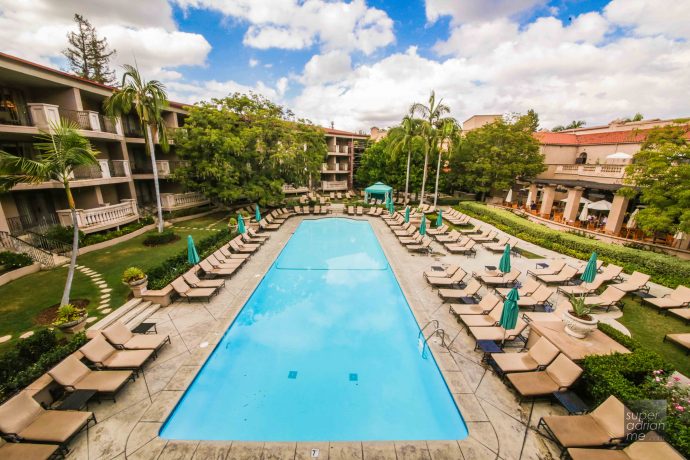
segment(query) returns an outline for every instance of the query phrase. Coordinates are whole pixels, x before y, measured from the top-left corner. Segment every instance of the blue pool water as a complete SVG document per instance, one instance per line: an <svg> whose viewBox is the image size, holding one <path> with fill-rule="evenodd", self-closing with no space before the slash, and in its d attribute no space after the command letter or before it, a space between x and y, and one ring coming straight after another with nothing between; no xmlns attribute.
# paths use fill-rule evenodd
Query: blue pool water
<svg viewBox="0 0 690 460"><path fill-rule="evenodd" d="M162 438L193 440L289 441L406 440L464 439L467 435L466 426L430 353L421 353L418 344L419 328L369 223L342 218L303 221L260 283L161 429Z"/></svg>

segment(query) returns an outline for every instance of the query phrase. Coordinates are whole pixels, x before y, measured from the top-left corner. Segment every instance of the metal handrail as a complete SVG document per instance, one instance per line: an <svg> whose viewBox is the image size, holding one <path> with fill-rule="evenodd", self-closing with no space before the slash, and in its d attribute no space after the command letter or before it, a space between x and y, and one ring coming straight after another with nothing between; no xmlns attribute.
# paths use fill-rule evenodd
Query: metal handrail
<svg viewBox="0 0 690 460"><path fill-rule="evenodd" d="M30 257L33 260L47 267L54 267L54 260L53 255L49 252L45 251L9 234L8 232L0 231L0 245L6 249L15 252L23 253Z"/></svg>
<svg viewBox="0 0 690 460"><path fill-rule="evenodd" d="M26 242L37 248L60 255L67 256L71 254L72 246L64 242L53 239L41 234L32 231L28 231L22 236L21 240Z"/></svg>

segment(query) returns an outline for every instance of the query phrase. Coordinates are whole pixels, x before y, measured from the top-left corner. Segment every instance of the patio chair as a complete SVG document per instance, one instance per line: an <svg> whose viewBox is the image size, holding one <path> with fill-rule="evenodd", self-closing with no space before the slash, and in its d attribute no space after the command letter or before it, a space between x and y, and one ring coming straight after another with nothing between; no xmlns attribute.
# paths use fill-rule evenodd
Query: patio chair
<svg viewBox="0 0 690 460"><path fill-rule="evenodd" d="M430 253L431 249L430 245L432 241L428 236L423 236L421 244L407 244L406 247L408 251L413 252L426 252Z"/></svg>
<svg viewBox="0 0 690 460"><path fill-rule="evenodd" d="M582 283L578 285L559 286L557 289L558 292L564 295L590 295L596 293L603 284L604 282L604 277L600 276L600 274L597 274L594 279L591 283Z"/></svg>
<svg viewBox="0 0 690 460"><path fill-rule="evenodd" d="M275 224L270 224L265 217L259 223L259 227L263 230L270 231L274 231L279 229L281 225Z"/></svg>
<svg viewBox="0 0 690 460"><path fill-rule="evenodd" d="M20 443L10 442L0 446L0 457L4 460L47 460L57 458L60 453L60 446L55 444Z"/></svg>
<svg viewBox="0 0 690 460"><path fill-rule="evenodd" d="M250 254L256 252L260 246L256 245L249 245L245 244L241 245L239 243L235 238L228 243L229 248L234 252L239 253Z"/></svg>
<svg viewBox="0 0 690 460"><path fill-rule="evenodd" d="M500 287L513 286L522 272L516 269L513 269L509 272L498 276L494 276L483 274L473 274L481 283L487 286L493 286Z"/></svg>
<svg viewBox="0 0 690 460"><path fill-rule="evenodd" d="M487 295L499 300L491 311L487 314L482 314L460 315L459 319L466 327L486 327L497 326L502 315L504 306L497 297L492 294Z"/></svg>
<svg viewBox="0 0 690 460"><path fill-rule="evenodd" d="M483 241L491 241L495 238L493 236L489 236L493 234L494 236L498 233L496 232L495 232L489 228L485 228L481 233L468 236L472 239L478 242Z"/></svg>
<svg viewBox="0 0 690 460"><path fill-rule="evenodd" d="M376 208L377 209L379 208L375 207L371 207L367 213L367 215L368 215L372 216L375 215Z"/></svg>
<svg viewBox="0 0 690 460"><path fill-rule="evenodd" d="M643 298L643 300L661 310L675 309L690 305L690 288L680 285L673 291L661 297L655 297Z"/></svg>
<svg viewBox="0 0 690 460"><path fill-rule="evenodd" d="M537 275L536 278L542 282L548 284L565 284L571 282L577 275L577 268L567 265L556 274L548 275Z"/></svg>
<svg viewBox="0 0 690 460"><path fill-rule="evenodd" d="M528 270L527 273L529 276L536 277L544 275L555 275L559 273L566 265L566 261L562 259L558 259L554 260L548 260L548 266L540 269Z"/></svg>
<svg viewBox="0 0 690 460"><path fill-rule="evenodd" d="M610 396L590 413L581 415L547 415L540 418L537 429L545 432L547 436L564 448L579 447L603 447L618 444L625 439L626 431L626 415L630 413L623 403L614 396Z"/></svg>
<svg viewBox="0 0 690 460"><path fill-rule="evenodd" d="M171 285L177 294L188 301L204 299L208 301L212 297L218 292L218 288L192 288L186 283L182 277L179 277L172 282Z"/></svg>
<svg viewBox="0 0 690 460"><path fill-rule="evenodd" d="M330 192L329 195L330 199L333 200L336 198L335 192Z"/></svg>
<svg viewBox="0 0 690 460"><path fill-rule="evenodd" d="M301 206L294 206L294 210L295 214L300 215L304 214Z"/></svg>
<svg viewBox="0 0 690 460"><path fill-rule="evenodd" d="M518 289L518 293L520 297L532 295L531 294L543 285L536 280L532 278L528 278ZM500 296L505 299L507 295L512 289L512 287L508 287L504 288L495 288L495 292Z"/></svg>
<svg viewBox="0 0 690 460"><path fill-rule="evenodd" d="M588 261L581 261L575 265L580 275L584 272L588 264ZM603 265L603 260L599 259L596 262L596 266L597 272L600 271Z"/></svg>
<svg viewBox="0 0 690 460"><path fill-rule="evenodd" d="M477 293L481 287L481 284L475 279L471 279L470 281L464 289L439 289L438 293L441 298L445 301L452 300L460 300L466 298L475 298Z"/></svg>
<svg viewBox="0 0 690 460"><path fill-rule="evenodd" d="M634 271L632 275L628 279L628 280L616 285L618 289L627 293L635 292L640 291L645 292L649 292L649 287L647 284L651 276L637 271Z"/></svg>
<svg viewBox="0 0 690 460"><path fill-rule="evenodd" d="M668 443L659 438L659 440L639 440L620 450L589 448L568 448L567 452L571 460L646 460L653 459L676 460L682 460L685 458Z"/></svg>
<svg viewBox="0 0 690 460"><path fill-rule="evenodd" d="M475 247L477 243L473 240L469 240L464 245L456 244L444 244L445 248L450 252L454 254L464 254L470 256L476 255L476 251Z"/></svg>
<svg viewBox="0 0 690 460"><path fill-rule="evenodd" d="M241 234L240 233L240 238L238 240L242 245L253 246L253 245L260 246L265 243L266 239L262 238L255 239L246 232Z"/></svg>
<svg viewBox="0 0 690 460"><path fill-rule="evenodd" d="M491 360L495 365L494 367L500 375L516 372L527 372L541 370L545 368L556 358L560 350L543 337L540 337L537 341L531 348L515 353L491 353Z"/></svg>
<svg viewBox="0 0 690 460"><path fill-rule="evenodd" d="M115 401L115 395L129 382L135 380L135 374L130 370L91 370L73 354L67 357L48 372L49 376L69 393L78 390L92 390L97 392L99 398L107 398Z"/></svg>
<svg viewBox="0 0 690 460"><path fill-rule="evenodd" d="M475 350L477 347L477 342L480 340L487 340L508 343L518 340L523 342L527 341L522 335L529 323L523 318L518 319L515 328L506 331L502 326L480 327L469 327L466 332L473 337L475 341Z"/></svg>
<svg viewBox="0 0 690 460"><path fill-rule="evenodd" d="M133 334L125 324L120 321L116 321L102 331L102 335L118 350L153 350L157 353L158 350L167 343L171 343L169 335L165 334Z"/></svg>
<svg viewBox="0 0 690 460"><path fill-rule="evenodd" d="M423 237L420 233L416 232L413 235L409 236L402 237L398 237L400 243L404 245L413 244L421 244Z"/></svg>
<svg viewBox="0 0 690 460"><path fill-rule="evenodd" d="M443 243L450 243L457 242L462 236L457 230L453 229L447 234L438 234L434 235L435 238L438 242Z"/></svg>
<svg viewBox="0 0 690 460"><path fill-rule="evenodd" d="M544 285L539 286L531 295L519 296L518 305L521 308L528 308L535 312L538 307L546 309L546 307L553 307L553 305L547 301L554 294L554 290Z"/></svg>
<svg viewBox="0 0 690 460"><path fill-rule="evenodd" d="M257 232L252 228L247 228L247 231L248 235L254 239L261 239L265 241L269 240L270 239L270 235L266 234L261 234Z"/></svg>
<svg viewBox="0 0 690 460"><path fill-rule="evenodd" d="M315 205L313 209L313 214L320 214L321 212L321 206L319 205Z"/></svg>
<svg viewBox="0 0 690 460"><path fill-rule="evenodd" d="M220 260L227 260L227 263L237 263L242 264L251 257L251 254L245 253L240 253L234 252L233 248L228 244L223 246L217 250L213 254Z"/></svg>
<svg viewBox="0 0 690 460"><path fill-rule="evenodd" d="M350 215L355 215L355 210L354 206L348 206L347 209L347 214Z"/></svg>
<svg viewBox="0 0 690 460"><path fill-rule="evenodd" d="M596 296L585 297L585 304L594 308L606 308L606 311L609 311L611 307L617 306L625 295L626 293L616 288L618 285L607 287L600 295Z"/></svg>
<svg viewBox="0 0 690 460"><path fill-rule="evenodd" d="M448 278L454 275L460 268L460 266L451 264L441 270L435 270L431 269L427 270L423 273L424 278L426 279L430 277L435 278L439 278L444 277Z"/></svg>
<svg viewBox="0 0 690 460"><path fill-rule="evenodd" d="M674 333L670 334L666 334L663 340L664 342L668 341L672 342L685 349L686 355L690 354L690 333Z"/></svg>
<svg viewBox="0 0 690 460"><path fill-rule="evenodd" d="M675 308L671 309L663 310L664 311L678 317L680 319L686 322L686 324L690 324L690 307L686 307L684 308Z"/></svg>
<svg viewBox="0 0 690 460"><path fill-rule="evenodd" d="M203 259L205 260L200 261L199 266L203 271L205 275L213 277L219 276L222 277L230 277L239 269L239 265L231 268L217 268L212 265L207 259Z"/></svg>
<svg viewBox="0 0 690 460"><path fill-rule="evenodd" d="M492 252L501 252L505 250L505 247L509 240L510 239L506 236L500 237L496 241L492 243L488 242L484 242L483 245L484 248Z"/></svg>
<svg viewBox="0 0 690 460"><path fill-rule="evenodd" d="M241 267L245 260L237 259L220 259L215 253L208 256L205 260L200 262L200 266L206 271L203 263L204 261L209 264L215 269L230 269L235 270ZM224 256L221 253L220 256Z"/></svg>
<svg viewBox="0 0 690 460"><path fill-rule="evenodd" d="M436 228L428 229L427 232L430 235L435 236L444 234L448 231L449 227L447 225L443 224L442 226Z"/></svg>
<svg viewBox="0 0 690 460"><path fill-rule="evenodd" d="M99 334L79 349L84 356L99 369L118 370L133 370L137 375L143 366L154 354L154 350L150 349L122 350L117 349L109 343L103 335Z"/></svg>
<svg viewBox="0 0 690 460"><path fill-rule="evenodd" d="M193 288L222 288L225 284L225 280L221 279L200 279L196 273L198 269L198 264L182 275L184 280Z"/></svg>
<svg viewBox="0 0 690 460"><path fill-rule="evenodd" d="M411 223L408 223L404 225L399 229L393 229L393 233L398 237L403 237L410 236L414 234L418 231L416 227Z"/></svg>
<svg viewBox="0 0 690 460"><path fill-rule="evenodd" d="M361 206L357 206L356 209L356 215L360 215L359 216L363 215L363 207Z"/></svg>
<svg viewBox="0 0 690 460"><path fill-rule="evenodd" d="M93 412L67 410L65 411L44 409L27 391L22 391L0 406L0 431L7 440L16 442L23 441L54 444L64 446L77 434L91 422L96 423Z"/></svg>
<svg viewBox="0 0 690 460"><path fill-rule="evenodd" d="M460 286L463 282L463 280L467 274L464 270L459 268L452 276L448 277L441 277L427 276L426 279L427 282L434 287L451 287L456 285Z"/></svg>
<svg viewBox="0 0 690 460"><path fill-rule="evenodd" d="M490 294L483 297L478 303L472 304L449 304L449 312L453 313L456 315L487 315L500 303L500 299L494 295ZM477 289L480 285L477 280L472 279L466 289L473 287L473 283L476 283Z"/></svg>
<svg viewBox="0 0 690 460"><path fill-rule="evenodd" d="M561 392L567 390L571 385L575 383L582 373L582 369L569 359L563 354L559 354L553 362L542 371L526 372L507 374L507 379L518 393L520 401L525 397L532 398L550 395L555 392Z"/></svg>
<svg viewBox="0 0 690 460"><path fill-rule="evenodd" d="M286 219L280 218L275 218L270 214L264 217L268 224L281 226L284 223Z"/></svg>

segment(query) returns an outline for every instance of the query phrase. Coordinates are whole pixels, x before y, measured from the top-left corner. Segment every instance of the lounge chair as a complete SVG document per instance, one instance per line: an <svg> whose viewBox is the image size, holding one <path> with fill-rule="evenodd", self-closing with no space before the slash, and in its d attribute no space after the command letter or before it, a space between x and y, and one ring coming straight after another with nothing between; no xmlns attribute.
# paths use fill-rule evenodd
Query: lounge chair
<svg viewBox="0 0 690 460"><path fill-rule="evenodd" d="M374 216L381 216L383 213L383 208L377 207L376 207L374 211Z"/></svg>
<svg viewBox="0 0 690 460"><path fill-rule="evenodd" d="M609 311L611 307L617 306L625 295L626 293L616 288L619 285L610 285L600 295L585 297L585 304L594 308L606 308L606 311Z"/></svg>
<svg viewBox="0 0 690 460"><path fill-rule="evenodd" d="M410 236L416 233L417 231L416 227L414 227L412 223L408 223L398 228L392 228L394 234L399 237Z"/></svg>
<svg viewBox="0 0 690 460"><path fill-rule="evenodd" d="M430 245L432 241L428 236L423 236L421 244L407 244L406 247L408 251L413 252L425 252L430 253L431 249Z"/></svg>
<svg viewBox="0 0 690 460"><path fill-rule="evenodd" d="M488 242L493 241L498 232L489 229L485 229L482 233L474 235L470 235L469 237L475 241L478 242Z"/></svg>
<svg viewBox="0 0 690 460"><path fill-rule="evenodd" d="M206 275L214 277L218 276L223 277L228 277L233 275L239 268L239 265L231 268L226 268L214 267L207 259L200 261L199 265Z"/></svg>
<svg viewBox="0 0 690 460"><path fill-rule="evenodd" d="M241 255L230 252L227 248L223 247L207 257L207 259L213 266L223 268L238 268L246 262L247 258L238 258L233 256ZM249 256L249 254L241 254L243 256Z"/></svg>
<svg viewBox="0 0 690 460"><path fill-rule="evenodd" d="M618 444L624 440L626 433L626 416L629 412L625 405L614 396L610 396L590 413L582 415L547 415L540 418L537 429L546 431L547 436L564 448L579 447L603 447ZM563 374L568 376L570 372L574 373L574 369ZM560 355L557 359L561 359L565 355Z"/></svg>
<svg viewBox="0 0 690 460"><path fill-rule="evenodd" d="M22 391L0 406L0 431L6 439L13 441L24 441L65 445L77 434L91 422L96 423L93 412L66 410L68 411L52 410L46 410L32 397L28 391ZM32 457L24 457L28 460Z"/></svg>
<svg viewBox="0 0 690 460"><path fill-rule="evenodd" d="M239 238L235 239L242 245L256 245L260 246L265 243L266 239L262 238L255 238L251 236L246 232L241 234Z"/></svg>
<svg viewBox="0 0 690 460"><path fill-rule="evenodd" d="M475 298L477 293L481 287L481 285L476 279L472 279L467 285L464 289L439 289L438 293L441 298L445 301L452 300L461 300L467 298Z"/></svg>
<svg viewBox="0 0 690 460"><path fill-rule="evenodd" d="M435 238L438 242L443 243L451 243L456 242L463 236L456 230L452 230L447 234L440 234L434 235Z"/></svg>
<svg viewBox="0 0 690 460"><path fill-rule="evenodd" d="M547 307L551 308L554 306L547 301L554 294L554 290L544 285L539 286L531 295L519 296L518 305L521 308L528 308L535 312L537 308L542 308L546 309Z"/></svg>
<svg viewBox="0 0 690 460"><path fill-rule="evenodd" d="M577 275L577 268L567 265L561 270L557 274L549 275L537 275L536 278L544 283L549 284L565 284L571 282Z"/></svg>
<svg viewBox="0 0 690 460"><path fill-rule="evenodd" d="M363 215L364 211L362 206L357 206L356 209L356 215L360 215L359 216Z"/></svg>
<svg viewBox="0 0 690 460"><path fill-rule="evenodd" d="M347 214L350 215L355 215L355 211L354 206L348 206L347 209Z"/></svg>
<svg viewBox="0 0 690 460"><path fill-rule="evenodd" d="M400 243L404 245L413 244L421 244L423 237L420 233L416 232L414 234L410 236L398 237Z"/></svg>
<svg viewBox="0 0 690 460"><path fill-rule="evenodd" d="M329 195L330 199L333 200L336 198L335 192L330 192Z"/></svg>
<svg viewBox="0 0 690 460"><path fill-rule="evenodd" d="M301 206L294 206L294 210L295 214L299 215L303 215L304 213Z"/></svg>
<svg viewBox="0 0 690 460"><path fill-rule="evenodd" d="M336 195L338 200L340 200L344 197L343 196L341 192L337 192Z"/></svg>
<svg viewBox="0 0 690 460"><path fill-rule="evenodd" d="M134 334L120 321L116 321L102 331L102 335L118 350L153 350L156 352L167 343L171 343L169 335L165 334Z"/></svg>
<svg viewBox="0 0 690 460"><path fill-rule="evenodd" d="M280 226L279 224L270 224L265 217L259 222L259 226L262 230L273 231L277 230L281 227Z"/></svg>
<svg viewBox="0 0 690 460"><path fill-rule="evenodd" d="M616 285L618 289L627 293L635 292L640 291L645 292L649 292L649 287L647 284L650 278L650 276L640 272L635 271L628 279L628 280Z"/></svg>
<svg viewBox="0 0 690 460"><path fill-rule="evenodd" d="M228 260L227 264L228 263L237 263L241 264L251 257L251 254L245 253L241 253L233 252L232 248L229 244L224 246L223 246L218 250L213 253L219 260Z"/></svg>
<svg viewBox="0 0 690 460"><path fill-rule="evenodd" d="M590 295L596 293L603 284L605 279L598 274L591 283L582 283L578 285L559 286L557 289L558 292L567 295Z"/></svg>
<svg viewBox="0 0 690 460"><path fill-rule="evenodd" d="M91 370L73 354L67 357L47 372L53 379L68 392L72 392L78 390L90 390L97 391L99 398L106 397L115 401L115 395L123 388L125 384L135 379L135 374L130 370Z"/></svg>
<svg viewBox="0 0 690 460"><path fill-rule="evenodd" d="M482 243L484 248L492 252L501 252L505 250L506 243L508 245L509 238L504 236L499 238L494 242L486 242Z"/></svg>
<svg viewBox="0 0 690 460"><path fill-rule="evenodd" d="M666 334L663 340L664 342L669 341L674 343L680 346L685 349L686 355L690 354L690 333L673 333L671 334Z"/></svg>
<svg viewBox="0 0 690 460"><path fill-rule="evenodd" d="M459 265L449 265L444 268L440 267L436 267L440 270L435 270L434 268L427 270L423 273L425 279L430 277L435 278L439 278L444 277L448 278L452 276L460 269Z"/></svg>
<svg viewBox="0 0 690 460"><path fill-rule="evenodd" d="M531 295L538 288L543 285L536 280L532 278L528 278L518 289L518 293L520 297L527 296ZM512 286L507 288L495 288L496 293L504 299L512 289Z"/></svg>
<svg viewBox="0 0 690 460"><path fill-rule="evenodd" d="M426 230L428 234L434 236L444 234L448 231L449 227L447 225L443 224L442 226L435 228Z"/></svg>
<svg viewBox="0 0 690 460"><path fill-rule="evenodd" d="M265 241L269 239L270 239L270 235L266 234L261 234L257 232L252 228L248 228L247 231L248 235L254 239L261 239Z"/></svg>
<svg viewBox="0 0 690 460"><path fill-rule="evenodd" d="M325 215L323 214L328 214L328 213L330 210L330 206L331 205L327 204L323 206L322 205L320 214Z"/></svg>
<svg viewBox="0 0 690 460"><path fill-rule="evenodd" d="M103 335L99 334L79 349L84 356L99 369L118 370L133 370L137 375L143 366L154 354L154 349L119 350L110 344Z"/></svg>
<svg viewBox="0 0 690 460"><path fill-rule="evenodd" d="M320 214L321 212L321 206L319 205L315 205L313 209L313 214Z"/></svg>
<svg viewBox="0 0 690 460"><path fill-rule="evenodd" d="M264 217L268 224L275 225L282 225L285 221L287 219L281 218L276 218L269 214Z"/></svg>
<svg viewBox="0 0 690 460"><path fill-rule="evenodd" d="M676 308L664 310L666 312L678 317L680 319L686 322L686 324L690 324L690 307L687 307L683 308Z"/></svg>
<svg viewBox="0 0 690 460"><path fill-rule="evenodd" d="M588 264L588 261L581 261L574 266L578 269L578 274L583 274ZM603 265L603 261L599 258L596 262L596 268L597 272L600 271Z"/></svg>
<svg viewBox="0 0 690 460"><path fill-rule="evenodd" d="M57 458L60 449L60 445L52 444L22 443L10 442L0 446L0 458L4 460L47 460Z"/></svg>
<svg viewBox="0 0 690 460"><path fill-rule="evenodd" d="M201 299L209 300L218 292L218 288L192 288L185 282L183 278L179 277L170 283L176 293L189 301Z"/></svg>
<svg viewBox="0 0 690 460"><path fill-rule="evenodd" d="M544 268L532 270L528 270L527 274L531 276L536 277L544 275L555 275L559 273L566 265L565 260L559 259L555 260L550 260L548 266Z"/></svg>
<svg viewBox="0 0 690 460"><path fill-rule="evenodd" d="M519 394L521 400L526 397L531 398L550 395L555 392L561 392L567 390L571 385L575 383L582 373L582 369L569 359L563 354L559 354L553 362L542 371L514 373L507 374L507 379ZM623 422L623 416L619 419Z"/></svg>
<svg viewBox="0 0 690 460"><path fill-rule="evenodd" d="M661 297L655 297L643 298L643 300L661 310L674 309L684 307L690 305L690 288L680 285L673 291Z"/></svg>
<svg viewBox="0 0 690 460"><path fill-rule="evenodd" d="M483 284L489 286L504 287L509 286L513 286L521 273L518 269L512 269L510 272L496 276L492 276L484 274L474 276Z"/></svg>
<svg viewBox="0 0 690 460"><path fill-rule="evenodd" d="M367 213L366 214L371 216L375 215L375 210L376 212L377 207L370 207Z"/></svg>
<svg viewBox="0 0 690 460"><path fill-rule="evenodd" d="M648 460L653 459L676 460L682 460L685 458L669 444L661 439L655 440L645 439L645 441L639 440L622 449L618 450L589 448L572 448L566 449L571 460Z"/></svg>
<svg viewBox="0 0 690 460"><path fill-rule="evenodd" d="M449 304L449 311L457 315L487 315L500 303L500 299L494 295L490 294L483 297L478 303L472 304ZM467 288L471 287L472 283L476 283L476 286L480 286L477 280L474 279L468 284Z"/></svg>
<svg viewBox="0 0 690 460"><path fill-rule="evenodd" d="M227 244L233 252L238 253L250 254L256 252L261 246L257 245L240 244L237 239L233 239Z"/></svg>
<svg viewBox="0 0 690 460"><path fill-rule="evenodd" d="M462 245L458 244L444 244L445 248L450 252L454 254L464 254L470 256L476 255L476 251L475 247L477 243L473 240L469 240L466 244Z"/></svg>
<svg viewBox="0 0 690 460"><path fill-rule="evenodd" d="M560 350L545 338L541 337L526 352L508 353L491 353L491 360L495 365L494 367L500 375L516 372L527 372L540 370L545 368L556 358Z"/></svg>
<svg viewBox="0 0 690 460"><path fill-rule="evenodd" d="M199 266L195 266L183 275L182 275L184 280L193 288L222 288L225 284L225 280L221 279L200 279L196 273Z"/></svg>
<svg viewBox="0 0 690 460"><path fill-rule="evenodd" d="M463 282L463 280L467 274L464 270L458 269L452 276L448 277L439 277L427 276L426 279L429 284L435 287L451 287L456 285L460 286Z"/></svg>
<svg viewBox="0 0 690 460"><path fill-rule="evenodd" d="M497 300L495 307L487 314L482 314L460 315L459 319L466 327L487 327L498 326L498 324L502 315L504 306L500 299L492 294L485 296L486 297L490 296Z"/></svg>
<svg viewBox="0 0 690 460"><path fill-rule="evenodd" d="M482 327L469 327L466 332L475 339L475 350L477 347L477 342L480 340L485 340L505 342L512 342L518 340L525 342L526 340L522 335L529 323L523 318L518 319L515 328L506 331L502 326Z"/></svg>

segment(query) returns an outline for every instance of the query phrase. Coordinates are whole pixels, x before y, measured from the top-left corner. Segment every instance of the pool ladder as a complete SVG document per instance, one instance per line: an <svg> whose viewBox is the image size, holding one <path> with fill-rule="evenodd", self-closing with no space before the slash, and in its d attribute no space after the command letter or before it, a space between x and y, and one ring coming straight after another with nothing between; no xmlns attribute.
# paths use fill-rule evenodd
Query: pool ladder
<svg viewBox="0 0 690 460"><path fill-rule="evenodd" d="M426 350L428 347L428 340L435 335L441 336L441 346L448 348L445 342L446 336L445 330L440 327L438 320L434 319L427 322L420 330L418 337L418 342L421 349L422 357L425 358L426 356ZM424 331L431 325L433 325L433 331L429 335L425 336Z"/></svg>

